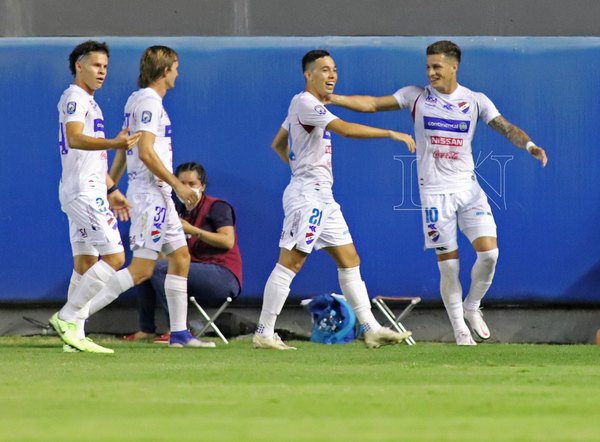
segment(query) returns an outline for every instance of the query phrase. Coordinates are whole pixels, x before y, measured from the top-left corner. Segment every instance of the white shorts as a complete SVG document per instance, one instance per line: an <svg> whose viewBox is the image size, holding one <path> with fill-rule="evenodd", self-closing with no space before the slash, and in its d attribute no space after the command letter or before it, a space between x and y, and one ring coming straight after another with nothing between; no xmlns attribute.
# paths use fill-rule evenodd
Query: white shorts
<svg viewBox="0 0 600 442"><path fill-rule="evenodd" d="M135 258L156 259L161 251L168 255L179 248L188 246L186 240L182 225L172 200L158 193L136 193L128 196L133 207L131 220L130 237L130 247Z"/></svg>
<svg viewBox="0 0 600 442"><path fill-rule="evenodd" d="M495 221L486 195L477 183L470 190L449 194L421 194L423 229L425 240L425 248L433 248L440 249L444 254L458 249L457 238L457 225L471 243L477 238L484 236L497 237Z"/></svg>
<svg viewBox="0 0 600 442"><path fill-rule="evenodd" d="M350 233L339 204L333 200L327 201L321 201L287 188L283 197L284 215L283 227L278 247L290 250L294 248L306 253L311 253L313 248L317 250L326 247L342 246L353 242Z"/></svg>
<svg viewBox="0 0 600 442"><path fill-rule="evenodd" d="M85 193L80 195L61 208L67 214L69 221L69 233L73 256L84 255L96 256L101 255L108 255L123 252L123 247L116 218L108 206L108 202L104 196L93 194Z"/></svg>

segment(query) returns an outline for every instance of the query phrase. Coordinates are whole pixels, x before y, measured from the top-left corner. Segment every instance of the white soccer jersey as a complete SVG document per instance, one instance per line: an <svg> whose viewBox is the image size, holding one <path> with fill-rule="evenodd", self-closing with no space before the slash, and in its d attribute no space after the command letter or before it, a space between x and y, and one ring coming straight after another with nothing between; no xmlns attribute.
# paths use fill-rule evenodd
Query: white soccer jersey
<svg viewBox="0 0 600 442"><path fill-rule="evenodd" d="M173 171L172 161L171 124L169 117L162 104L162 99L153 88L143 88L133 93L129 98L125 106L125 116L124 127L129 127L129 132L134 133L141 131L149 132L155 135L154 149L164 166L171 172ZM128 187L128 192L137 193L143 193L160 191L164 195L170 198L172 189L169 185L155 176L139 158L139 149L137 145L127 151L127 165L129 182Z"/></svg>
<svg viewBox="0 0 600 442"><path fill-rule="evenodd" d="M289 156L292 175L291 185L303 187L309 193L317 192L324 198L332 198L333 175L332 170L332 153L331 134L325 127L332 121L338 118L330 112L318 99L308 92L304 91L294 97L290 104L287 117L282 126L289 132L289 145L290 149Z"/></svg>
<svg viewBox="0 0 600 442"><path fill-rule="evenodd" d="M480 117L486 124L501 114L485 94L481 94L459 85L453 93L448 95L442 94L430 86L422 87L412 86L401 88L393 95L401 108L411 108L413 116L415 131L418 175L420 192L428 194L444 194L453 193L469 189L475 180L473 156L471 143L474 135L477 122Z"/></svg>
<svg viewBox="0 0 600 442"><path fill-rule="evenodd" d="M104 138L104 121L102 111L92 96L78 86L73 84L63 92L58 104L59 120L59 144L62 168L62 174L59 189L60 202L64 206L70 202L83 192L94 191L106 196L106 177L108 165L107 151L90 151L70 148L66 135L66 125L70 122L80 122L84 124L83 134L94 138Z"/></svg>

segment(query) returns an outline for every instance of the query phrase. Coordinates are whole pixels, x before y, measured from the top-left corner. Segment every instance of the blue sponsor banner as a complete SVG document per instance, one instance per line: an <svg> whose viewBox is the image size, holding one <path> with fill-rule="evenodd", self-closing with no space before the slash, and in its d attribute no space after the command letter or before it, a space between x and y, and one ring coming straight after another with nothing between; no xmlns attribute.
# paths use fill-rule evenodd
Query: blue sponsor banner
<svg viewBox="0 0 600 442"><path fill-rule="evenodd" d="M466 133L469 131L470 125L470 121L456 120L437 118L424 116L424 128L427 130L431 130L451 132Z"/></svg>
<svg viewBox="0 0 600 442"><path fill-rule="evenodd" d="M169 125L165 126L165 137L171 137L172 135L172 125Z"/></svg>

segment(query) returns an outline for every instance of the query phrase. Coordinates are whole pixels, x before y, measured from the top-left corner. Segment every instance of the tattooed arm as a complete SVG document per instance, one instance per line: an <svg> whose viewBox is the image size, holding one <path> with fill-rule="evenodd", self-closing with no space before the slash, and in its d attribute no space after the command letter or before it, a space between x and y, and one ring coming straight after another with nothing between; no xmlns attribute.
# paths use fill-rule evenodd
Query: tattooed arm
<svg viewBox="0 0 600 442"><path fill-rule="evenodd" d="M489 125L505 137L514 145L520 148L525 149L533 156L542 163L542 167L546 166L548 160L544 149L535 145L524 131L511 123L502 116L498 116L488 123Z"/></svg>

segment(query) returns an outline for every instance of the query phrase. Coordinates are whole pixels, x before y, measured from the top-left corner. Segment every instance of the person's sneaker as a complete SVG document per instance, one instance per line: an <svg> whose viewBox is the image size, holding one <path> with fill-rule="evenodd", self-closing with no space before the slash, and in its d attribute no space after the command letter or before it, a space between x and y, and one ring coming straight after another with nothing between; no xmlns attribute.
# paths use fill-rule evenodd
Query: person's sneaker
<svg viewBox="0 0 600 442"><path fill-rule="evenodd" d="M189 330L185 330L177 332L171 332L169 340L169 347L180 348L184 347L195 348L215 348L216 346L215 342L209 341L201 340L193 336Z"/></svg>
<svg viewBox="0 0 600 442"><path fill-rule="evenodd" d="M407 331L400 333L384 326L378 329L379 330L366 332L364 336L365 345L369 348L377 348L383 345L391 345L400 343L412 335L412 331Z"/></svg>
<svg viewBox="0 0 600 442"><path fill-rule="evenodd" d="M84 346L80 340L77 335L77 327L75 322L70 322L61 320L58 316L58 311L49 319L49 323L54 329L58 334L61 339L68 345L77 349L77 350L84 351Z"/></svg>
<svg viewBox="0 0 600 442"><path fill-rule="evenodd" d="M171 333L167 332L156 337L153 341L154 343L159 344L169 344L170 334Z"/></svg>
<svg viewBox="0 0 600 442"><path fill-rule="evenodd" d="M472 330L477 336L483 340L486 340L490 338L490 333L489 329L487 325L483 319L483 314L480 309L474 310L470 310L464 309L464 318L468 323Z"/></svg>
<svg viewBox="0 0 600 442"><path fill-rule="evenodd" d="M276 332L273 336L263 336L258 334L254 334L252 341L254 348L259 349L264 349L287 350L296 350L296 348L289 346L283 342Z"/></svg>
<svg viewBox="0 0 600 442"><path fill-rule="evenodd" d="M470 333L468 332L462 332L455 335L456 344L460 346L474 346L478 344L473 340L473 339Z"/></svg>
<svg viewBox="0 0 600 442"><path fill-rule="evenodd" d="M62 348L64 353L78 353L81 351L65 343Z"/></svg>
<svg viewBox="0 0 600 442"><path fill-rule="evenodd" d="M83 345L84 348L83 351L91 353L113 354L114 350L101 346L95 343L94 343L92 339L86 337L80 341Z"/></svg>

